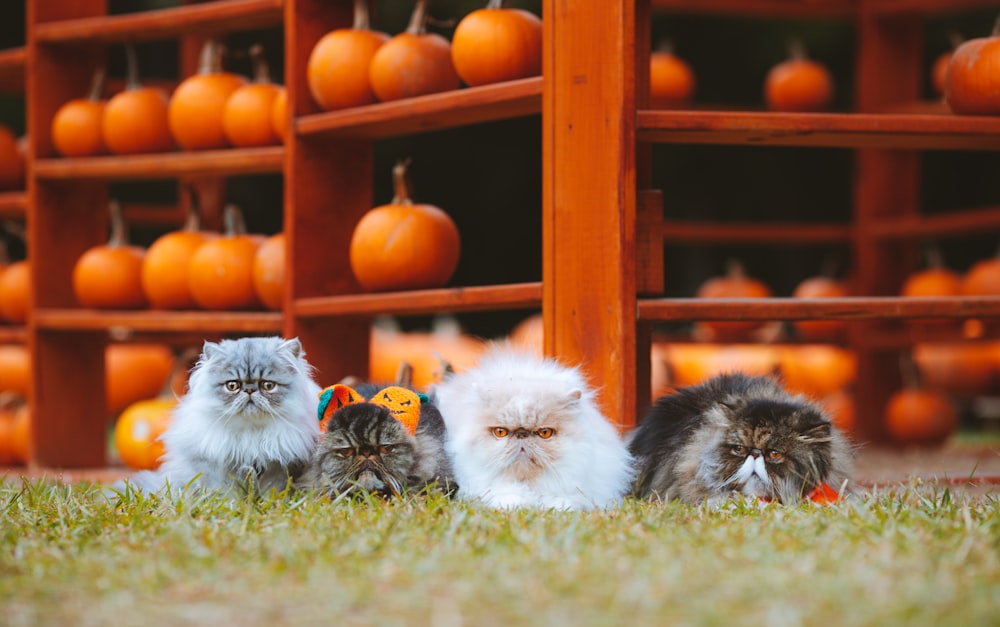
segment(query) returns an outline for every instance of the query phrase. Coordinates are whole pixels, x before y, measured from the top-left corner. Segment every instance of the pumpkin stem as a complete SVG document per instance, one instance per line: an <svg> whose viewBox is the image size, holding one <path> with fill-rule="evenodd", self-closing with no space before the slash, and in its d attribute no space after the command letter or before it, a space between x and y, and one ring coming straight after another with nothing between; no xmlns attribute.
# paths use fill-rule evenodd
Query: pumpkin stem
<svg viewBox="0 0 1000 627"><path fill-rule="evenodd" d="M799 37L792 37L788 43L789 58L796 60L806 60L808 57L805 45Z"/></svg>
<svg viewBox="0 0 1000 627"><path fill-rule="evenodd" d="M368 0L354 0L354 9L352 30L370 30L370 15L369 11Z"/></svg>
<svg viewBox="0 0 1000 627"><path fill-rule="evenodd" d="M663 39L656 45L655 52L666 54L672 54L674 50L674 42L669 39Z"/></svg>
<svg viewBox="0 0 1000 627"><path fill-rule="evenodd" d="M726 263L726 276L730 278L742 278L746 276L745 268L740 260L736 259L729 259Z"/></svg>
<svg viewBox="0 0 1000 627"><path fill-rule="evenodd" d="M421 35L426 33L426 27L428 6L429 0L416 0L416 4L406 31L410 35Z"/></svg>
<svg viewBox="0 0 1000 627"><path fill-rule="evenodd" d="M993 29L991 35L994 37L1000 37L1000 17L999 15L996 21L995 21Z"/></svg>
<svg viewBox="0 0 1000 627"><path fill-rule="evenodd" d="M233 204L225 205L223 213L224 234L229 237L244 235L247 233L243 215L239 207Z"/></svg>
<svg viewBox="0 0 1000 627"><path fill-rule="evenodd" d="M489 0L489 1L486 7L488 9L502 9L506 8L507 0Z"/></svg>
<svg viewBox="0 0 1000 627"><path fill-rule="evenodd" d="M10 259L8 246L5 238L0 237L0 267L6 266L10 263Z"/></svg>
<svg viewBox="0 0 1000 627"><path fill-rule="evenodd" d="M410 186L408 180L408 168L411 162L410 158L397 162L393 169L393 182L394 196L391 204L400 205L411 205L412 201L410 193Z"/></svg>
<svg viewBox="0 0 1000 627"><path fill-rule="evenodd" d="M941 250L936 246L927 246L925 252L926 264L928 268L935 269L940 269L945 267L943 256Z"/></svg>
<svg viewBox="0 0 1000 627"><path fill-rule="evenodd" d="M198 70L198 74L203 75L218 73L222 71L222 56L224 48L216 39L210 38L204 42L201 50Z"/></svg>
<svg viewBox="0 0 1000 627"><path fill-rule="evenodd" d="M948 38L951 48L954 49L958 48L964 41L964 38L961 33L955 30L951 30L948 34ZM1000 23L1000 18L998 18L998 23ZM993 28L996 29L996 26Z"/></svg>
<svg viewBox="0 0 1000 627"><path fill-rule="evenodd" d="M820 275L827 278L832 279L836 278L837 274L837 270L840 264L839 258L835 255L829 255L824 260L821 266L821 271Z"/></svg>
<svg viewBox="0 0 1000 627"><path fill-rule="evenodd" d="M126 64L126 83L125 90L129 91L137 89L141 87L137 57L133 43L128 42L125 44Z"/></svg>
<svg viewBox="0 0 1000 627"><path fill-rule="evenodd" d="M110 234L108 244L108 248L115 248L129 245L128 229L124 217L122 208L120 202L112 199L109 203L110 225Z"/></svg>
<svg viewBox="0 0 1000 627"><path fill-rule="evenodd" d="M259 44L255 44L249 48L249 53L253 67L254 77L254 83L261 84L271 84L269 68L266 58L263 52L263 47Z"/></svg>
<svg viewBox="0 0 1000 627"><path fill-rule="evenodd" d="M188 212L183 229L186 232L197 232L201 230L201 226L202 210L200 202L200 197L197 192L197 189L192 185L188 185L187 190L190 198Z"/></svg>
<svg viewBox="0 0 1000 627"><path fill-rule="evenodd" d="M88 95L88 99L95 102L101 100L104 92L106 77L106 68L102 66L95 69L92 79L92 81Z"/></svg>

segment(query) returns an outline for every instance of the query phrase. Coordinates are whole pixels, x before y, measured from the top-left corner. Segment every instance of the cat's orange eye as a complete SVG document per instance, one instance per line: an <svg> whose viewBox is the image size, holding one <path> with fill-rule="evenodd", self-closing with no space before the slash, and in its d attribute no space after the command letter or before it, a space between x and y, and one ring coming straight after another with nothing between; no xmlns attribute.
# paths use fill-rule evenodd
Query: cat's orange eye
<svg viewBox="0 0 1000 627"><path fill-rule="evenodd" d="M270 392L274 390L277 386L276 382L268 380L262 380L260 383L260 389L266 392Z"/></svg>
<svg viewBox="0 0 1000 627"><path fill-rule="evenodd" d="M747 452L747 448L741 445L737 445L732 447L731 451L733 455L740 456L746 456Z"/></svg>
<svg viewBox="0 0 1000 627"><path fill-rule="evenodd" d="M776 462L780 461L784 458L784 454L782 452L775 450L769 450L768 453L768 460Z"/></svg>
<svg viewBox="0 0 1000 627"><path fill-rule="evenodd" d="M556 432L551 428L543 427L534 432L539 437L543 439L547 439L551 437Z"/></svg>
<svg viewBox="0 0 1000 627"><path fill-rule="evenodd" d="M241 389L240 382L235 380L230 380L225 382L225 388L231 392L235 392Z"/></svg>
<svg viewBox="0 0 1000 627"><path fill-rule="evenodd" d="M509 432L507 428L503 427L491 427L491 432L495 437L499 438L503 438L507 436Z"/></svg>
<svg viewBox="0 0 1000 627"><path fill-rule="evenodd" d="M340 457L344 458L348 458L353 457L355 451L351 448L340 448L334 450L334 453Z"/></svg>

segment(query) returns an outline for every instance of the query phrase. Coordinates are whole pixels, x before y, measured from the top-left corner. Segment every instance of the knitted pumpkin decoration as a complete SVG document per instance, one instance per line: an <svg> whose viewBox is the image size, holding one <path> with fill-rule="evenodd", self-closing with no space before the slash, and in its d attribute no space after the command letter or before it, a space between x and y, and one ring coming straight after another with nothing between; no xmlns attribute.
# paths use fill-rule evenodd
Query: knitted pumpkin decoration
<svg viewBox="0 0 1000 627"><path fill-rule="evenodd" d="M403 387L391 386L377 391L370 399L366 399L354 389L344 384L335 384L324 389L319 396L318 415L321 431L326 431L328 423L334 418L337 411L346 405L365 402L385 407L407 430L411 435L415 434L420 414L421 403L427 400L426 396Z"/></svg>

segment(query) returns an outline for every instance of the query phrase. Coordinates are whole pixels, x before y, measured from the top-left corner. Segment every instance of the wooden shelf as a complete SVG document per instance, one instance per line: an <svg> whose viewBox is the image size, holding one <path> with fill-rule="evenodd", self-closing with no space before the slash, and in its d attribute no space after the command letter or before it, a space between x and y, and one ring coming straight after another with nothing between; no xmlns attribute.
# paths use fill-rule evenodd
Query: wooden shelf
<svg viewBox="0 0 1000 627"><path fill-rule="evenodd" d="M857 11L859 0L651 0L652 8L656 10L683 13L771 18L849 18Z"/></svg>
<svg viewBox="0 0 1000 627"><path fill-rule="evenodd" d="M688 144L753 145L930 150L1000 150L1000 118L971 116L903 114L823 113L799 113L639 110L637 116L637 140L644 142Z"/></svg>
<svg viewBox="0 0 1000 627"><path fill-rule="evenodd" d="M932 298L874 297L846 297L803 299L795 298L729 299L668 298L644 299L638 300L638 316L640 320L649 321L743 320L752 321L833 319L848 320L935 318L976 318L1000 316L1000 297L936 297Z"/></svg>
<svg viewBox="0 0 1000 627"><path fill-rule="evenodd" d="M27 193L22 191L10 191L6 192L0 192L0 218L14 218L16 219L25 217L28 203L27 197Z"/></svg>
<svg viewBox="0 0 1000 627"><path fill-rule="evenodd" d="M881 16L912 14L917 14L925 16L952 14L980 9L996 9L1000 4L995 0L949 0L945 2L938 0L874 0L870 5L872 12Z"/></svg>
<svg viewBox="0 0 1000 627"><path fill-rule="evenodd" d="M778 224L730 222L725 223L669 220L662 222L662 236L665 241L689 243L694 244L735 242L739 243L800 245L805 244L838 244L850 242L852 227L842 224L794 224L784 223Z"/></svg>
<svg viewBox="0 0 1000 627"><path fill-rule="evenodd" d="M950 211L946 213L931 215L915 215L875 221L866 227L866 234L879 239L897 239L927 237L939 238L981 234L992 231L1000 231L1000 206Z"/></svg>
<svg viewBox="0 0 1000 627"><path fill-rule="evenodd" d="M215 1L137 13L105 16L44 23L38 25L35 30L36 41L45 44L110 43L128 41L145 41L174 38L183 35L216 35L224 33L269 27L281 24L283 17L283 0L215 0Z"/></svg>
<svg viewBox="0 0 1000 627"><path fill-rule="evenodd" d="M48 331L97 331L123 329L134 332L173 333L189 333L194 328L207 333L279 333L282 329L283 316L280 312L184 311L117 311L82 309L39 309L34 314L35 327Z"/></svg>
<svg viewBox="0 0 1000 627"><path fill-rule="evenodd" d="M27 338L27 333L24 326L18 325L0 324L0 344L20 344L26 342Z"/></svg>
<svg viewBox="0 0 1000 627"><path fill-rule="evenodd" d="M228 176L267 173L281 173L283 168L284 150L282 146L205 151L201 152L181 152L68 159L55 158L36 161L35 172L38 178L53 180L106 180L175 178L181 176Z"/></svg>
<svg viewBox="0 0 1000 627"><path fill-rule="evenodd" d="M522 309L537 308L541 307L542 283L521 283L505 285L448 288L384 293L372 293L299 299L293 305L293 314L302 317L313 317L355 315L414 315L443 312L466 312L507 309Z"/></svg>
<svg viewBox="0 0 1000 627"><path fill-rule="evenodd" d="M327 112L300 117L295 122L295 132L301 136L323 135L375 139L447 129L487 122L539 114L541 110L542 77L535 77L497 84L463 89L337 111Z"/></svg>
<svg viewBox="0 0 1000 627"><path fill-rule="evenodd" d="M25 83L26 49L22 47L0 50L0 92L12 92L19 93L24 91Z"/></svg>

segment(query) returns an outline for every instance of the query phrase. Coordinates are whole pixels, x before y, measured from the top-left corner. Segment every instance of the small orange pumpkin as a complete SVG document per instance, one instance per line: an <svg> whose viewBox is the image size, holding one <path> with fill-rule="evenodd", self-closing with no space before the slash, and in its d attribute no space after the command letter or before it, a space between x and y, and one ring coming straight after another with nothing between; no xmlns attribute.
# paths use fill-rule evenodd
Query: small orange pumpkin
<svg viewBox="0 0 1000 627"><path fill-rule="evenodd" d="M807 345L785 346L779 352L780 370L784 384L789 390L815 398L819 398L829 395L854 383L857 371L855 355L847 349L825 344L805 344Z"/></svg>
<svg viewBox="0 0 1000 627"><path fill-rule="evenodd" d="M666 42L650 55L650 106L654 108L680 108L689 104L694 95L696 87L696 78L691 66L684 60L674 54L670 43Z"/></svg>
<svg viewBox="0 0 1000 627"><path fill-rule="evenodd" d="M22 324L26 322L29 314L30 286L30 262L26 260L21 260L8 265L0 276L0 320L16 324Z"/></svg>
<svg viewBox="0 0 1000 627"><path fill-rule="evenodd" d="M1 344L0 349L0 392L11 392L23 397L28 397L31 378L31 367L30 354L26 346L18 344Z"/></svg>
<svg viewBox="0 0 1000 627"><path fill-rule="evenodd" d="M962 115L1000 115L1000 19L998 19L990 36L968 40L959 45L953 52L945 77L944 98L952 112Z"/></svg>
<svg viewBox="0 0 1000 627"><path fill-rule="evenodd" d="M959 342L929 343L916 343L912 348L912 358L924 387L945 392L956 397L969 398L991 392L996 378L994 363L994 349L989 342Z"/></svg>
<svg viewBox="0 0 1000 627"><path fill-rule="evenodd" d="M102 123L106 101L102 98L105 84L105 68L99 68L95 73L88 97L70 100L58 109L51 124L51 138L54 146L61 155L68 157L83 157L103 154L107 151L103 137Z"/></svg>
<svg viewBox="0 0 1000 627"><path fill-rule="evenodd" d="M960 274L946 266L939 250L935 246L926 250L927 264L925 268L914 272L905 279L900 292L903 297L945 297L961 295L962 285L962 278ZM960 321L949 319L927 319L921 318L906 321L908 325L915 328L948 328L960 326Z"/></svg>
<svg viewBox="0 0 1000 627"><path fill-rule="evenodd" d="M25 162L24 149L13 133L6 127L0 124L0 190L9 190L22 188L24 184Z"/></svg>
<svg viewBox="0 0 1000 627"><path fill-rule="evenodd" d="M271 82L268 65L261 45L255 45L250 48L250 53L254 66L254 82L240 86L229 97L224 107L222 120L225 136L232 145L238 147L250 147L272 145L280 143L280 136L275 132L272 120L272 110L276 99L283 88Z"/></svg>
<svg viewBox="0 0 1000 627"><path fill-rule="evenodd" d="M255 256L263 238L259 235L247 234L242 214L236 206L228 204L223 211L224 235L203 243L191 258L189 268L189 284L193 298L202 308L213 310L256 309L261 307L253 282L253 268Z"/></svg>
<svg viewBox="0 0 1000 627"><path fill-rule="evenodd" d="M832 102L834 91L833 77L824 65L807 58L805 48L797 39L789 44L790 58L774 66L768 73L765 80L765 101L769 110L789 112L813 112L827 110Z"/></svg>
<svg viewBox="0 0 1000 627"><path fill-rule="evenodd" d="M480 340L464 333L452 317L436 318L431 332L403 332L385 325L375 325L371 331L369 380L381 382L395 381L402 361L412 366L412 386L419 390L424 390L434 383L441 381L447 368L460 372L475 365L486 345Z"/></svg>
<svg viewBox="0 0 1000 627"><path fill-rule="evenodd" d="M920 445L939 445L954 433L958 426L959 416L949 397L942 392L927 389L913 388L905 388L892 395L887 403L884 416L887 433L898 443Z"/></svg>
<svg viewBox="0 0 1000 627"><path fill-rule="evenodd" d="M154 87L143 87L140 82L137 62L134 47L129 44L125 46L127 63L127 77L125 90L110 98L104 108L101 125L104 144L111 153L118 154L133 154L171 151L174 147L174 142L169 129L167 115L168 96L164 90Z"/></svg>
<svg viewBox="0 0 1000 627"><path fill-rule="evenodd" d="M848 296L850 292L846 283L828 276L821 275L805 279L796 286L792 294L793 298L805 299L810 298L835 298ZM846 323L841 320L798 320L791 322L798 335L805 340L814 342L833 341L843 338L846 328Z"/></svg>
<svg viewBox="0 0 1000 627"><path fill-rule="evenodd" d="M29 440L30 434L29 415L27 405L22 396L3 391L0 395L0 466L22 465L28 462L30 444Z"/></svg>
<svg viewBox="0 0 1000 627"><path fill-rule="evenodd" d="M114 416L136 401L157 397L171 379L175 364L175 357L171 347L161 344L128 343L130 344L109 344L105 350L105 388L107 411Z"/></svg>
<svg viewBox="0 0 1000 627"><path fill-rule="evenodd" d="M738 371L751 375L774 375L779 365L778 353L775 347L762 344L675 343L667 346L664 352L669 373L669 381L673 386L681 387L699 384L712 377L724 373Z"/></svg>
<svg viewBox="0 0 1000 627"><path fill-rule="evenodd" d="M145 307L147 303L142 286L142 266L146 251L142 247L130 245L120 204L116 200L109 204L111 219L111 235L107 244L93 247L84 252L74 266L72 278L74 292L79 303L84 307L118 309L133 309Z"/></svg>
<svg viewBox="0 0 1000 627"><path fill-rule="evenodd" d="M322 37L313 48L307 63L307 82L313 99L320 108L326 111L366 105L376 101L376 96L372 89L369 78L369 68L376 51L390 38L388 34L371 29L368 8L368 0L354 0L354 22L351 28L342 28L331 31Z"/></svg>
<svg viewBox="0 0 1000 627"><path fill-rule="evenodd" d="M285 286L286 248L285 237L283 233L278 233L265 239L258 249L254 259L253 270L253 283L256 294L265 307L272 310L282 310Z"/></svg>
<svg viewBox="0 0 1000 627"><path fill-rule="evenodd" d="M948 35L951 42L951 48L937 56L932 64L930 72L930 80L933 91L936 95L940 96L944 95L947 70L955 50L962 42L962 37L957 32L953 32Z"/></svg>
<svg viewBox="0 0 1000 627"><path fill-rule="evenodd" d="M369 70L369 77L372 89L379 101L389 101L458 89L460 85L460 79L453 66L450 42L440 35L426 32L427 0L418 0L406 31L395 36L380 47L372 58Z"/></svg>
<svg viewBox="0 0 1000 627"><path fill-rule="evenodd" d="M216 40L208 39L203 46L198 74L187 78L178 85L170 98L168 110L169 128L178 145L185 150L221 149L229 145L223 125L224 110L229 97L247 82L243 76L222 71L221 48Z"/></svg>
<svg viewBox="0 0 1000 627"><path fill-rule="evenodd" d="M708 279L698 289L695 294L696 298L717 299L740 298L767 298L772 296L772 290L761 281L747 275L742 264L733 260L728 262L726 274ZM766 323L758 321L703 321L698 324L711 332L713 341L734 341L746 339L755 331L763 327Z"/></svg>
<svg viewBox="0 0 1000 627"><path fill-rule="evenodd" d="M457 266L460 253L460 237L456 226L447 213L435 206L427 204L414 204L410 197L406 179L408 160L397 163L393 170L395 196L391 203L374 208L365 214L357 224L352 235L349 251L351 268L360 285L368 291L379 291L441 287L449 281Z"/></svg>
<svg viewBox="0 0 1000 627"><path fill-rule="evenodd" d="M454 68L461 79L470 87L541 75L542 61L542 22L536 15L528 11L506 7L506 0L490 0L485 8L472 11L461 20L454 31L451 44L451 56Z"/></svg>
<svg viewBox="0 0 1000 627"><path fill-rule="evenodd" d="M158 439L170 425L173 411L176 407L178 401L171 396L137 401L128 406L118 417L114 429L114 444L119 456L124 464L133 470L154 470L159 467L165 448L163 442Z"/></svg>
<svg viewBox="0 0 1000 627"><path fill-rule="evenodd" d="M961 293L968 296L987 295L1000 295L1000 255L991 258L980 260L973 264L962 277L960 289Z"/></svg>

